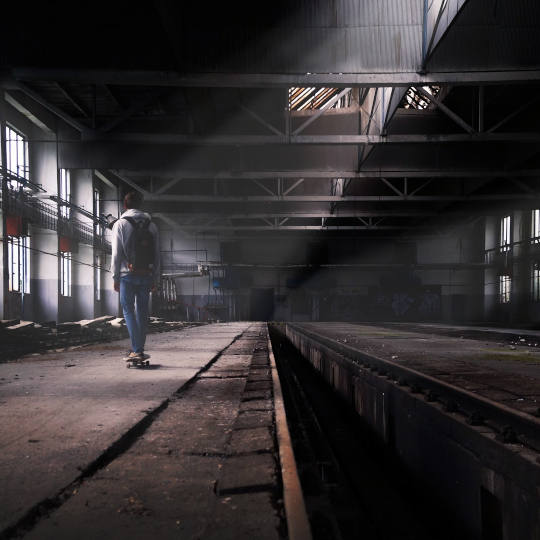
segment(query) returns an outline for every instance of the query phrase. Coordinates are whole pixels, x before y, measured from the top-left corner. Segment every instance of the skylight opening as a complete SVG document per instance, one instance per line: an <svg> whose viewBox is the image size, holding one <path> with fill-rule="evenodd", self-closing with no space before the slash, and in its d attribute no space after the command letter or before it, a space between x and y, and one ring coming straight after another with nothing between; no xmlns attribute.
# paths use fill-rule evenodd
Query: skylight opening
<svg viewBox="0 0 540 540"><path fill-rule="evenodd" d="M416 87L411 86L408 89L403 99L402 106L407 109L411 109L424 110L431 104L431 100L419 92ZM439 94L441 87L439 86L432 85L428 86L423 86L421 89L435 97Z"/></svg>
<svg viewBox="0 0 540 540"><path fill-rule="evenodd" d="M351 106L352 96L352 91L348 92L340 98L334 101L335 97L340 93L341 89L337 88L298 87L289 88L289 110L293 111L314 110L347 108Z"/></svg>

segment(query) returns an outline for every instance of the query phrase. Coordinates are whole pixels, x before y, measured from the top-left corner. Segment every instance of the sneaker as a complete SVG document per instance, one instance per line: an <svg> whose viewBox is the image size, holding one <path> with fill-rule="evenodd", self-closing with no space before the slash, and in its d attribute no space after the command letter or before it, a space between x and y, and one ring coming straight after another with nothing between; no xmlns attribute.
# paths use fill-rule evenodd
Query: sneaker
<svg viewBox="0 0 540 540"><path fill-rule="evenodd" d="M126 361L130 361L143 359L142 358L140 354L132 351L125 357Z"/></svg>
<svg viewBox="0 0 540 540"><path fill-rule="evenodd" d="M140 353L139 353L142 359L145 360L151 357L147 354L143 352L142 352Z"/></svg>

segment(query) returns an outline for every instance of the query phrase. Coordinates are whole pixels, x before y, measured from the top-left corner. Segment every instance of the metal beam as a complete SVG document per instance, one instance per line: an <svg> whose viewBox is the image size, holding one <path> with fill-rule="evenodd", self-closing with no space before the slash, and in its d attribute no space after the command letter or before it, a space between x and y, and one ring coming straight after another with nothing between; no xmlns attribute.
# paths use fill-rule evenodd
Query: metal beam
<svg viewBox="0 0 540 540"><path fill-rule="evenodd" d="M510 178L510 181L520 188L526 192L531 193L535 193L538 197L538 192L537 192L528 185L522 181L518 179L514 178Z"/></svg>
<svg viewBox="0 0 540 540"><path fill-rule="evenodd" d="M244 230L255 231L278 230L304 230L308 231L331 230L398 230L413 229L417 230L428 227L412 226L387 226L365 225L349 225L343 226L321 225L296 225L298 226L290 225L278 226L272 225L258 225L254 226L238 225L223 225L217 224L213 226L179 226L180 230L191 231L212 230L214 229L225 230Z"/></svg>
<svg viewBox="0 0 540 540"><path fill-rule="evenodd" d="M425 68L425 64L427 59L430 55L432 51L435 40L442 16L447 6L447 0L442 0L433 29L432 29L429 43L426 48L426 35L424 35L423 51L422 57L423 59L422 63L422 67ZM425 29L424 34L427 29L427 14L427 8L424 16L424 21ZM426 9L428 5L428 3L427 0L425 3Z"/></svg>
<svg viewBox="0 0 540 540"><path fill-rule="evenodd" d="M319 212L300 212L296 211L284 212L255 212L235 213L229 214L219 209L218 213L224 218L233 219L271 219L275 218L282 219L297 219L338 218L388 217L428 217L440 215L440 212L436 212L432 210L418 211L388 211L382 210L360 211L337 211L333 213L323 210ZM206 218L215 217L216 213L210 213L206 212L200 213L182 213L160 212L162 216L177 216L189 218Z"/></svg>
<svg viewBox="0 0 540 540"><path fill-rule="evenodd" d="M159 133L115 133L108 136L102 136L98 133L90 140L82 140L80 144L100 142L109 142L199 146L256 146L279 145L371 145L457 143L524 142L536 143L540 142L540 132L481 133L470 133L438 134L427 134L355 135L351 134L335 135L291 135L290 137L273 135L219 135L203 136L187 134ZM80 141L60 140L59 143L73 144Z"/></svg>
<svg viewBox="0 0 540 540"><path fill-rule="evenodd" d="M124 111L124 107L120 102L117 97L111 89L107 84L101 84L100 86L104 91L105 93L114 104L120 111Z"/></svg>
<svg viewBox="0 0 540 540"><path fill-rule="evenodd" d="M25 84L19 82L16 87L26 95L61 119L67 124L74 128L81 133L87 133L92 131L89 127L83 124L56 106L50 103L44 98Z"/></svg>
<svg viewBox="0 0 540 540"><path fill-rule="evenodd" d="M336 102L349 92L351 91L351 88L346 88L335 96L328 102L319 110L311 116L305 121L296 129L292 133L292 135L297 135L301 132L313 122L323 115L327 109L331 108Z"/></svg>
<svg viewBox="0 0 540 540"><path fill-rule="evenodd" d="M301 178L295 182L281 194L283 195L287 195L292 191L299 185L303 183L306 180L303 178Z"/></svg>
<svg viewBox="0 0 540 540"><path fill-rule="evenodd" d="M280 178L289 179L294 179L298 178L307 180L311 179L356 178L372 179L379 178L434 178L487 178L520 177L540 177L540 170L535 169L509 170L495 169L491 170L479 169L464 169L454 168L452 169L404 169L396 170L374 169L366 169L358 171L352 170L311 170L307 169L297 170L254 171L206 170L179 170L174 173L184 179L193 180L246 180L259 179L259 180ZM171 172L156 170L122 170L112 170L112 172L133 177L164 176L170 178Z"/></svg>
<svg viewBox="0 0 540 540"><path fill-rule="evenodd" d="M415 87L415 90L419 93L425 98L432 102L445 114L457 124L470 134L476 134L475 130L458 115L455 113L434 96L430 93L425 90L421 87Z"/></svg>
<svg viewBox="0 0 540 540"><path fill-rule="evenodd" d="M4 94L5 101L19 112L40 129L45 132L51 135L54 135L54 130L46 124L34 114L17 99L8 92L6 91Z"/></svg>
<svg viewBox="0 0 540 540"><path fill-rule="evenodd" d="M410 193L409 192L409 196L413 196L414 195L432 182L432 179L428 179L427 181L423 182L420 186L415 189Z"/></svg>
<svg viewBox="0 0 540 540"><path fill-rule="evenodd" d="M486 131L489 133L493 132L506 123L518 115L540 99L540 93L523 104L511 113L506 116Z"/></svg>
<svg viewBox="0 0 540 540"><path fill-rule="evenodd" d="M137 191L143 194L146 200L157 200L157 197L167 197L167 195L156 195L152 194L143 188L131 179L124 176L115 172L112 173L119 178L123 182Z"/></svg>
<svg viewBox="0 0 540 540"><path fill-rule="evenodd" d="M178 183L181 179L182 178L173 178L168 182L157 190L156 189L155 194L160 194L164 193L169 189Z"/></svg>
<svg viewBox="0 0 540 540"><path fill-rule="evenodd" d="M467 72L433 72L422 74L415 72L381 73L311 73L307 74L265 73L203 73L183 74L173 71L115 70L70 69L32 68L19 67L11 70L11 77L5 77L0 83L10 86L13 78L22 81L53 81L89 84L104 84L138 86L166 86L181 87L274 88L321 86L340 88L351 87L394 87L423 86L435 84L456 84L467 85L490 84L519 84L540 82L540 70L502 70L496 71L482 70Z"/></svg>
<svg viewBox="0 0 540 540"><path fill-rule="evenodd" d="M259 115L246 106L240 103L240 108L249 115L253 118L260 124L275 134L279 136L284 136L283 132L276 128L269 122L264 119Z"/></svg>
<svg viewBox="0 0 540 540"><path fill-rule="evenodd" d="M143 109L157 97L153 95L150 96L146 95L145 98L132 104L126 109L123 110L120 115L112 119L108 122L100 127L100 132L104 133L108 133L128 119L135 114L139 112Z"/></svg>
<svg viewBox="0 0 540 540"><path fill-rule="evenodd" d="M271 196L275 196L276 194L271 190L257 180L253 180L251 181L266 192L270 194Z"/></svg>
<svg viewBox="0 0 540 540"><path fill-rule="evenodd" d="M483 85L478 88L478 131L483 133L485 126L485 89Z"/></svg>
<svg viewBox="0 0 540 540"><path fill-rule="evenodd" d="M183 231L179 228L179 224L173 219L168 215L161 213L154 213L153 217L156 218L156 217L162 220L175 230L180 230L181 232Z"/></svg>
<svg viewBox="0 0 540 540"><path fill-rule="evenodd" d="M385 178L382 177L381 179L383 183L396 193L401 196L403 196L406 194L398 189L390 182Z"/></svg>
<svg viewBox="0 0 540 540"><path fill-rule="evenodd" d="M102 173L99 170L95 169L93 173L109 187L113 189L117 188L118 187L114 184Z"/></svg>
<svg viewBox="0 0 540 540"><path fill-rule="evenodd" d="M62 94L84 117L89 117L88 113L85 109L82 104L80 104L76 98L65 88L63 84L56 82L55 84Z"/></svg>
<svg viewBox="0 0 540 540"><path fill-rule="evenodd" d="M429 201L478 201L509 200L520 200L537 199L537 195L529 194L503 194L469 195L420 196L350 196L316 195L288 196L219 196L197 195L156 195L146 192L145 201L200 203L215 203L219 204L228 203L273 202L398 202L402 201L407 202L416 201L420 202Z"/></svg>

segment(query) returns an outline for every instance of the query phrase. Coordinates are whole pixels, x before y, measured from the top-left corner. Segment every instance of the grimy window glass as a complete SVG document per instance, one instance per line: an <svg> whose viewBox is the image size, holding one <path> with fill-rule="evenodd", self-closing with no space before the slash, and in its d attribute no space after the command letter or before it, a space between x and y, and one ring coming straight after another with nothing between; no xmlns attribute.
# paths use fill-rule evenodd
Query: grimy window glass
<svg viewBox="0 0 540 540"><path fill-rule="evenodd" d="M29 180L29 161L28 140L23 134L8 124L5 128L6 152L6 169L12 175L8 180L8 187L17 190L22 186L25 180Z"/></svg>
<svg viewBox="0 0 540 540"><path fill-rule="evenodd" d="M510 302L511 292L511 277L508 275L499 275L499 299L500 303L504 304Z"/></svg>
<svg viewBox="0 0 540 540"><path fill-rule="evenodd" d="M536 302L540 302L540 263L536 262L532 264L531 286L532 300Z"/></svg>
<svg viewBox="0 0 540 540"><path fill-rule="evenodd" d="M62 296L71 297L72 281L72 260L70 252L62 252L60 260L60 280L61 292L60 290Z"/></svg>
<svg viewBox="0 0 540 540"><path fill-rule="evenodd" d="M101 289L102 285L101 274L101 256L97 254L95 261L95 270L94 268L95 276L94 280L95 284L95 298L97 301L101 300Z"/></svg>
<svg viewBox="0 0 540 540"><path fill-rule="evenodd" d="M101 193L98 188L94 188L93 193L93 212L97 219L100 217L102 211L101 204ZM94 234L97 236L101 236L103 233L103 229L101 224L97 222L94 222Z"/></svg>
<svg viewBox="0 0 540 540"><path fill-rule="evenodd" d="M531 221L531 239L533 243L540 243L540 209L532 210Z"/></svg>
<svg viewBox="0 0 540 540"><path fill-rule="evenodd" d="M8 287L9 291L22 293L26 294L30 294L30 237L26 236L22 237L16 237L8 236Z"/></svg>
<svg viewBox="0 0 540 540"><path fill-rule="evenodd" d="M511 218L508 214L508 216L504 216L501 220L500 225L500 251L509 251L511 246Z"/></svg>
<svg viewBox="0 0 540 540"><path fill-rule="evenodd" d="M71 202L71 182L70 173L69 169L60 169L59 188L59 197L62 201ZM71 208L60 203L60 216L66 219L69 219L71 214Z"/></svg>

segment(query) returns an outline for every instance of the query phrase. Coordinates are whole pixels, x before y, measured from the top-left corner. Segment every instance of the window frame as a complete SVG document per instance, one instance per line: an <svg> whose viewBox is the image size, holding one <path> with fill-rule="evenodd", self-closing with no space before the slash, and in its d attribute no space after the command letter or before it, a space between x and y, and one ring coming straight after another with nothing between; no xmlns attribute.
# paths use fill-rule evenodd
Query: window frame
<svg viewBox="0 0 540 540"><path fill-rule="evenodd" d="M533 262L531 270L531 298L533 302L540 302L540 262Z"/></svg>
<svg viewBox="0 0 540 540"><path fill-rule="evenodd" d="M8 236L8 291L21 294L30 294L30 236Z"/></svg>
<svg viewBox="0 0 540 540"><path fill-rule="evenodd" d="M101 301L102 276L101 273L101 256L96 254L94 272L95 272L94 279L94 285L95 297L94 295L96 301Z"/></svg>
<svg viewBox="0 0 540 540"><path fill-rule="evenodd" d="M100 188L95 186L93 189L93 214L99 219L102 212L102 194ZM104 230L100 222L94 221L94 235L100 238L103 234Z"/></svg>
<svg viewBox="0 0 540 540"><path fill-rule="evenodd" d="M60 168L58 178L58 196L61 200L66 202L71 203L71 180L70 169ZM71 208L59 202L59 213L60 217L64 219L69 220L71 216Z"/></svg>
<svg viewBox="0 0 540 540"><path fill-rule="evenodd" d="M506 215L501 218L500 223L499 248L501 252L506 252L510 251L512 243L512 219L511 215Z"/></svg>
<svg viewBox="0 0 540 540"><path fill-rule="evenodd" d="M499 277L499 304L508 304L511 302L511 298L512 280L510 274L500 274Z"/></svg>
<svg viewBox="0 0 540 540"><path fill-rule="evenodd" d="M28 181L30 178L29 145L28 137L20 130L10 123L6 123L4 131L6 153L5 154L6 161L5 166L6 171L17 177ZM14 190L18 190L23 187L24 182L9 178L7 182L8 187ZM13 166L13 160L16 164Z"/></svg>
<svg viewBox="0 0 540 540"><path fill-rule="evenodd" d="M533 209L531 212L531 232L530 236L531 240L531 243L536 244L540 243L540 209Z"/></svg>
<svg viewBox="0 0 540 540"><path fill-rule="evenodd" d="M60 252L60 295L64 297L72 297L72 252Z"/></svg>

